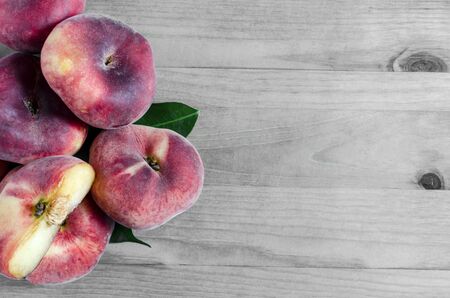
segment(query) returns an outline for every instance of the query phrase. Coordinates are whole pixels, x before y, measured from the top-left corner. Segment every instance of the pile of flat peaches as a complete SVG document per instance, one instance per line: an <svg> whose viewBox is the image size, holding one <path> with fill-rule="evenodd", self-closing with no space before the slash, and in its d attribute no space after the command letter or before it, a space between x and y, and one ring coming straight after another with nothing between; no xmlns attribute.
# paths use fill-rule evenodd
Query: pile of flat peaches
<svg viewBox="0 0 450 298"><path fill-rule="evenodd" d="M160 226L191 207L199 197L204 181L204 167L198 151L182 134L166 128L137 124L142 117L166 117L164 108L150 112L156 88L156 77L152 52L149 42L140 34L124 23L103 15L83 13L86 0L0 0L0 43L16 51L0 59L0 183L0 273L11 279L25 279L34 284L49 284L73 281L89 273L96 266L108 243L116 225L129 229L152 229Z"/></svg>

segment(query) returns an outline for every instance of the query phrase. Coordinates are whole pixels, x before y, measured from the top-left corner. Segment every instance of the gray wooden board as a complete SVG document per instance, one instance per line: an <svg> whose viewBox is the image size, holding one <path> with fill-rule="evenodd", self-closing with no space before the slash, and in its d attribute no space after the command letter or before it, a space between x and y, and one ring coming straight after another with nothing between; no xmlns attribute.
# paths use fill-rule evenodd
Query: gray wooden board
<svg viewBox="0 0 450 298"><path fill-rule="evenodd" d="M31 297L35 298L54 297L167 297L308 297L368 297L372 298L399 297L417 298L436 297L446 297L450 296L449 271L435 270L380 270L309 268L259 267L195 266L133 266L116 264L112 265L100 264L94 272L88 277L67 285L46 287L33 287L16 281L0 280L0 285L3 297Z"/></svg>
<svg viewBox="0 0 450 298"><path fill-rule="evenodd" d="M437 57L447 64L450 62L450 21L448 17L450 6L449 1L389 0L370 1L332 0L309 1L305 0L283 0L279 1L265 0L234 0L230 1L210 0L181 1L151 0L88 0L88 12L107 14L128 23L149 38L154 48L156 63L158 67L196 67L265 68L383 71L391 68L393 59L424 52ZM4 47L0 47L0 53L8 52Z"/></svg>
<svg viewBox="0 0 450 298"><path fill-rule="evenodd" d="M148 37L154 45L157 65L169 67L223 67L312 69L382 71L387 69L391 59L406 50L411 54L425 52L438 57L447 63L450 62L450 22L449 15L450 5L449 1L389 0L355 1L349 0L252 0L234 0L228 1L208 0L183 1L179 0L90 0L88 7L89 11L109 14L129 23Z"/></svg>
<svg viewBox="0 0 450 298"><path fill-rule="evenodd" d="M91 274L76 282L59 286L34 288L24 282L0 279L0 297L112 297L182 296L201 297L253 296L258 297L450 297L450 197L447 190L425 191L417 185L421 174L431 171L441 176L445 189L450 189L450 76L447 65L450 61L450 4L446 1L313 1L281 0L233 1L88 0L88 11L111 15L131 25L150 39L154 50L158 76L157 102L180 101L201 109L199 123L189 138L199 149L206 166L205 188L199 202L189 211L156 230L136 232L140 237L153 245L152 249L134 244L117 244L109 246L99 265ZM406 71L435 70L445 73L414 73ZM0 56L11 51L0 46Z"/></svg>
<svg viewBox="0 0 450 298"><path fill-rule="evenodd" d="M132 244L116 244L109 247L103 259L104 263L135 264L172 264L195 265L251 266L318 267L371 268L450 269L450 220L448 216L450 199L445 191L399 190L379 189L374 190L364 189L290 188L227 186L207 186L200 202L189 211L157 230L137 233L144 239L153 244L152 250Z"/></svg>
<svg viewBox="0 0 450 298"><path fill-rule="evenodd" d="M340 188L391 188L418 189L417 179L423 172L432 171L442 174L444 180L448 179L450 172L449 156L450 152L450 114L448 109L450 90L450 74L444 73L419 74L415 73L308 72L293 70L253 70L165 69L158 72L159 79L158 100L183 101L200 108L201 113L199 122L190 139L198 146L206 165L206 183L217 185L237 185Z"/></svg>

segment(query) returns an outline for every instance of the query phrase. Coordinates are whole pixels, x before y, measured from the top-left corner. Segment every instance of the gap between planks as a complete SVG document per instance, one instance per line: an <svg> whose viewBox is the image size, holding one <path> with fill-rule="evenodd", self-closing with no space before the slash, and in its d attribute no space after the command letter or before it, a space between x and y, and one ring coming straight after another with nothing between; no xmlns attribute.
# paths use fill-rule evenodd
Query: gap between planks
<svg viewBox="0 0 450 298"><path fill-rule="evenodd" d="M295 267L379 268L450 269L450 203L446 191L363 189L324 189L226 186L206 186L199 202L190 210L158 229L151 231L137 232L139 236L152 244L153 249L144 249L134 244L121 244L109 246L102 260L107 263L140 264L242 266Z"/></svg>
<svg viewBox="0 0 450 298"><path fill-rule="evenodd" d="M89 276L69 284L52 287L34 287L23 282L0 279L0 293L8 297L46 297L50 296L91 297L107 297L120 295L127 297L172 296L207 297L297 297L301 296L330 297L423 297L449 296L450 292L450 286L448 282L450 272L440 271L394 270L324 269L268 268L185 267L179 266L149 267L137 266L109 265L100 264Z"/></svg>
<svg viewBox="0 0 450 298"><path fill-rule="evenodd" d="M130 24L150 39L154 48L156 62L166 66L190 66L247 67L346 70L362 70L385 71L389 69L390 60L407 49L406 55L424 52L434 55L446 63L450 63L450 41L448 13L450 8L445 1L415 1L403 0L394 2L387 0L360 2L356 6L352 0L329 1L284 0L275 2L270 0L253 1L237 0L229 2L204 0L192 1L171 1L157 0L150 2L143 0L98 0L88 2L87 11L107 13Z"/></svg>

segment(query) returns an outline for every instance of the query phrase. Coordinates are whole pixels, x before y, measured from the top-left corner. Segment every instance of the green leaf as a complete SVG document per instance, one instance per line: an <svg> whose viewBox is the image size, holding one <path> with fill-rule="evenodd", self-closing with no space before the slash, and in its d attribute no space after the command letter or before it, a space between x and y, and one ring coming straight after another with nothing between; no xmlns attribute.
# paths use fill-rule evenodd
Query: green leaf
<svg viewBox="0 0 450 298"><path fill-rule="evenodd" d="M115 223L115 227L110 239L110 243L115 243L132 242L140 244L147 246L151 248L151 246L145 242L135 237L132 230L117 223Z"/></svg>
<svg viewBox="0 0 450 298"><path fill-rule="evenodd" d="M138 120L135 124L145 125L154 127L171 129L186 137L187 137L194 127L199 115L199 111L185 104L176 102L168 102L166 103L154 103L142 118Z"/></svg>

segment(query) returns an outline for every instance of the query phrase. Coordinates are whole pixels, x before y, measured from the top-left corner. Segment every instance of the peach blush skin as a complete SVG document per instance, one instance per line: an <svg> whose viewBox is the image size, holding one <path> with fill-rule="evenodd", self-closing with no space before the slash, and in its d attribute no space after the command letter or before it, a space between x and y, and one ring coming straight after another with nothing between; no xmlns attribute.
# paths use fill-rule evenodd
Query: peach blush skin
<svg viewBox="0 0 450 298"><path fill-rule="evenodd" d="M24 164L36 159L53 155L72 155L80 149L87 135L87 125L76 118L47 84L41 72L38 58L27 54L16 53L0 59L0 139L0 159L12 162Z"/></svg>
<svg viewBox="0 0 450 298"><path fill-rule="evenodd" d="M142 35L123 23L101 15L83 14L68 19L56 26L45 43L41 55L41 64L44 75L52 88L62 99L74 114L87 123L97 128L110 129L127 125L139 119L150 107L155 91L156 80L151 47L146 39Z"/></svg>
<svg viewBox="0 0 450 298"><path fill-rule="evenodd" d="M85 0L0 0L0 42L15 50L20 51L38 53L41 49L46 39L54 27L63 20L67 18L83 12L85 8Z"/></svg>
<svg viewBox="0 0 450 298"><path fill-rule="evenodd" d="M64 283L73 281L82 277L92 271L100 259L108 243L114 227L114 222L101 211L89 195L68 217L65 224L63 225L53 241L48 251L38 266L31 274L27 276L27 280L34 284Z"/></svg>
<svg viewBox="0 0 450 298"><path fill-rule="evenodd" d="M90 163L98 174L91 191L96 202L106 213L116 221L127 227L138 229L150 229L160 226L175 216L189 209L195 202L199 196L203 186L204 170L202 160L193 145L180 135L170 130L154 128L138 125L132 125L116 130L104 131L95 140L90 151Z"/></svg>

